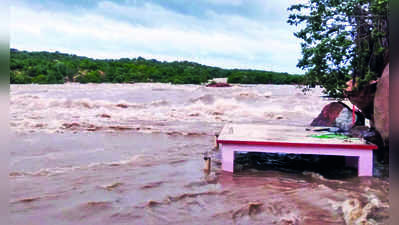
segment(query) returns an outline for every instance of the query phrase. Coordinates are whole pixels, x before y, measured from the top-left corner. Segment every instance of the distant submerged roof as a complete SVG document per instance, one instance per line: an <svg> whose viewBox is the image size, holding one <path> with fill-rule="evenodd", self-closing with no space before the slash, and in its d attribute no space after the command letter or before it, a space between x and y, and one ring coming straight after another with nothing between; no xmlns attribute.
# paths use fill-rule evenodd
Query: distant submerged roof
<svg viewBox="0 0 399 225"><path fill-rule="evenodd" d="M213 82L211 81L218 83L227 83L228 78L215 78L208 81L211 82Z"/></svg>

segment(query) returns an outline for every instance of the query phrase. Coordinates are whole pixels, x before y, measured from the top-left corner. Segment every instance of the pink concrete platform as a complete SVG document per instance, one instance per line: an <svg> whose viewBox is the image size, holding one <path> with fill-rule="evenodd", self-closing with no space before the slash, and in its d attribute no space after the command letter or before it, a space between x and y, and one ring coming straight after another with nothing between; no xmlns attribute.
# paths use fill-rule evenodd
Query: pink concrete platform
<svg viewBox="0 0 399 225"><path fill-rule="evenodd" d="M217 140L222 153L222 170L230 172L234 172L234 152L254 152L277 153L302 154L343 156L347 156L346 161L348 165L357 166L358 170L358 176L372 176L373 172L373 149L377 149L377 146L365 143L363 139L339 139L335 138L323 139L312 137L310 135L320 135L324 133L313 131L316 127L306 127L267 125L231 124L226 124L222 130Z"/></svg>

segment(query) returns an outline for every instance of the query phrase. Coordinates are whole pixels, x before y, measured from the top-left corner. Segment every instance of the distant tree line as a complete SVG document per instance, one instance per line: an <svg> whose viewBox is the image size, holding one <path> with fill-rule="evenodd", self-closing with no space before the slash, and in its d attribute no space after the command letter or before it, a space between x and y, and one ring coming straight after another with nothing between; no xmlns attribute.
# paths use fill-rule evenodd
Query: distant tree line
<svg viewBox="0 0 399 225"><path fill-rule="evenodd" d="M10 84L28 84L32 83L41 84L61 84L67 82L92 83L101 83L105 82L112 83L156 82L179 84L197 84L206 83L209 79L227 77L229 83L258 84L298 84L302 82L302 76L275 72L255 70L224 69L216 67L207 66L196 63L186 61L178 62L162 62L154 59L148 60L141 57L132 59L124 58L115 60L113 59L94 59L56 52L36 52L20 51L16 49L10 49Z"/></svg>

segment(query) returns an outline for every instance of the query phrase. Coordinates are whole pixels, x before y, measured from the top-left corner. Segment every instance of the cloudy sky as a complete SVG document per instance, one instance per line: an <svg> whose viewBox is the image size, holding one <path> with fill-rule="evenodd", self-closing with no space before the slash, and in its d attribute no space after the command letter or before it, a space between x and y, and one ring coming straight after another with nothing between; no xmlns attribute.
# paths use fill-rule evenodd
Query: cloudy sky
<svg viewBox="0 0 399 225"><path fill-rule="evenodd" d="M304 73L296 67L300 52L300 42L292 35L297 28L289 26L286 22L288 15L287 8L299 0L119 0L106 0L102 1L88 0L21 0L16 0L11 2L10 21L10 46L17 49L35 51L58 51L96 58L119 58L126 57L131 58L141 56L145 58L152 58L169 61L180 60L186 60L224 68L243 68L269 70L294 73Z"/></svg>

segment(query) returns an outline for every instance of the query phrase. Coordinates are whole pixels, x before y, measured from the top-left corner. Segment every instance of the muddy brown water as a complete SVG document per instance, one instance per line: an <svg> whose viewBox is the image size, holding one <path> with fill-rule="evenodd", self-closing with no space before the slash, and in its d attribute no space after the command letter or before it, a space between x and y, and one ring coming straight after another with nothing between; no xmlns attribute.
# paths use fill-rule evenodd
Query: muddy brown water
<svg viewBox="0 0 399 225"><path fill-rule="evenodd" d="M220 152L214 148L214 134L220 131L224 123L257 123L299 125L307 125L329 101L322 97L321 89L316 89L305 95L296 86L282 85L246 85L229 88L209 88L193 85L145 84L124 85L112 84L87 85L68 84L64 85L12 85L10 96L10 126L12 130L9 175L11 189L9 206L12 224L246 224L363 224L388 224L388 204L389 182L385 173L386 167L376 164L375 177L356 177L351 170L344 168L337 157L324 159L289 156L239 154L236 166L239 172L233 176L220 170ZM212 156L212 169L209 174L203 171L205 151Z"/></svg>

